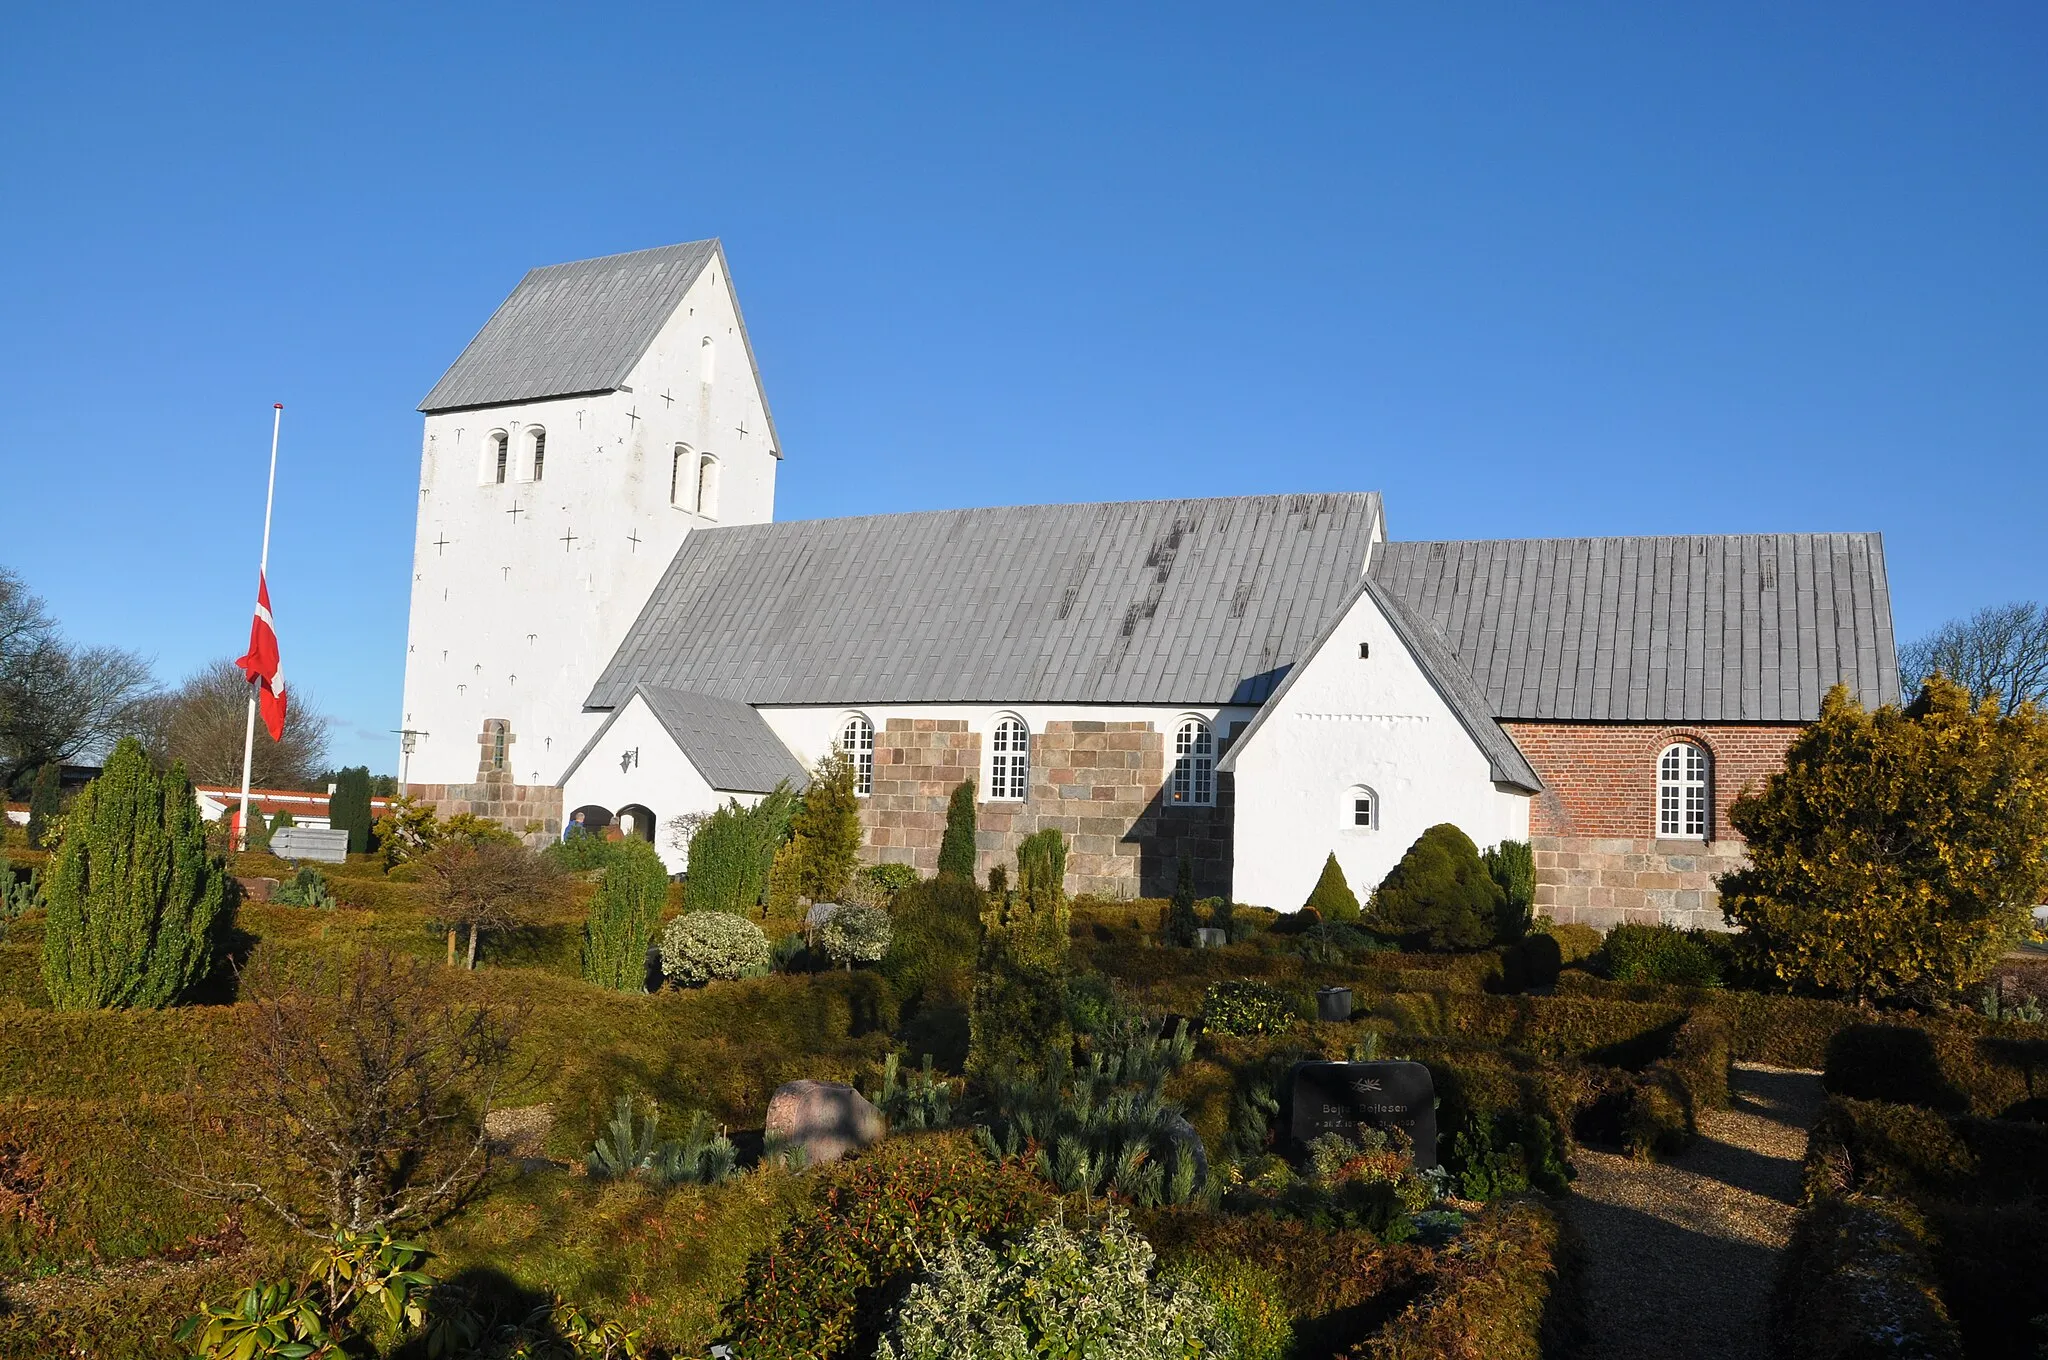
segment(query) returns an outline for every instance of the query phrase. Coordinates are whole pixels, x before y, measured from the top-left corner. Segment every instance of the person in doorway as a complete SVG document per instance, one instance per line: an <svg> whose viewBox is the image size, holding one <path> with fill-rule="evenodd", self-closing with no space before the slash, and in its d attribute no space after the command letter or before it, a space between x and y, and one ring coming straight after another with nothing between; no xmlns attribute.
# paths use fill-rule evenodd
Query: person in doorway
<svg viewBox="0 0 2048 1360"><path fill-rule="evenodd" d="M591 834L585 820L585 813L581 810L577 810L573 815L569 823L565 825L562 834L562 839L565 843L574 837Z"/></svg>

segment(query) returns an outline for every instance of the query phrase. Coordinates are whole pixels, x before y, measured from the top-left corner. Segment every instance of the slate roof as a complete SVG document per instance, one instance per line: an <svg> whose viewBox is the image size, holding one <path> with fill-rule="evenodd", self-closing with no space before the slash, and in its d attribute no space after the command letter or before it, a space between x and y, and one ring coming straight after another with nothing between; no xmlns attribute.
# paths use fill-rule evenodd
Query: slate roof
<svg viewBox="0 0 2048 1360"><path fill-rule="evenodd" d="M1382 511L1375 492L976 509L708 528L691 532L587 699L587 707L614 708L639 684L670 686L755 704L874 704L907 702L1257 704L1326 628L1357 586Z"/></svg>
<svg viewBox="0 0 2048 1360"><path fill-rule="evenodd" d="M1441 630L1495 715L1504 720L1811 722L1818 717L1821 698L1838 679L1867 707L1898 699L1897 665L1881 536L1875 532L1387 543L1374 554L1373 582Z"/></svg>
<svg viewBox="0 0 2048 1360"><path fill-rule="evenodd" d="M809 782L806 771L753 707L733 700L659 686L643 685L634 687L658 721L715 791L768 793L781 781L800 791ZM572 773L600 744L627 704L622 701L568 768Z"/></svg>
<svg viewBox="0 0 2048 1360"><path fill-rule="evenodd" d="M722 245L716 238L531 269L423 400L418 409L430 413L616 390L623 385L704 269L715 261L724 266ZM758 388L759 372L742 318L738 327ZM771 413L769 438L779 456Z"/></svg>

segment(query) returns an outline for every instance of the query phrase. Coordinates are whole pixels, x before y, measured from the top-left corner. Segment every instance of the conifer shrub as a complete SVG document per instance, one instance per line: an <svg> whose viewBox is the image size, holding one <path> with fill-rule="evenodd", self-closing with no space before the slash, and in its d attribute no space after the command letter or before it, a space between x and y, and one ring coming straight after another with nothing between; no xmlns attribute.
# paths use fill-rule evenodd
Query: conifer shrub
<svg viewBox="0 0 2048 1360"><path fill-rule="evenodd" d="M366 853L370 848L374 823L372 812L370 777L367 766L347 767L338 771L329 805L330 828L349 832L348 851L351 855Z"/></svg>
<svg viewBox="0 0 2048 1360"><path fill-rule="evenodd" d="M772 949L764 931L749 919L722 911L689 911L669 922L662 935L662 966L664 974L678 986L700 986L713 981L765 976L772 965Z"/></svg>
<svg viewBox="0 0 2048 1360"><path fill-rule="evenodd" d="M1349 886L1335 855L1331 852L1311 893L1305 904L1305 909L1314 911L1321 920L1335 922L1355 922L1361 919L1361 910L1357 897Z"/></svg>
<svg viewBox="0 0 2048 1360"><path fill-rule="evenodd" d="M1176 889L1170 901L1163 932L1165 943L1174 947L1191 948L1199 943L1200 922L1196 912L1196 903L1191 864L1188 856L1184 853L1179 856Z"/></svg>
<svg viewBox="0 0 2048 1360"><path fill-rule="evenodd" d="M1476 847L1466 833L1446 822L1427 829L1373 892L1365 923L1376 932L1400 939L1405 947L1438 950L1465 950L1482 948L1494 941L1504 896L1481 861Z"/></svg>
<svg viewBox="0 0 2048 1360"><path fill-rule="evenodd" d="M1664 923L1652 926L1623 923L1609 930L1603 942L1602 969L1609 978L1619 982L1704 987L1720 986L1722 978L1718 959L1699 931L1683 931Z"/></svg>
<svg viewBox="0 0 2048 1360"><path fill-rule="evenodd" d="M937 872L939 876L974 882L976 861L976 817L975 784L966 780L954 788L949 799L946 824L938 856Z"/></svg>
<svg viewBox="0 0 2048 1360"><path fill-rule="evenodd" d="M43 885L47 913L43 942L43 978L50 1000L59 1010L122 1007L160 1008L176 1002L210 973L218 956L219 937L232 919L233 887L222 860L208 853L205 827L182 765L165 773L155 770L139 743L130 738L118 743L102 774L80 793L67 819L65 834Z"/></svg>
<svg viewBox="0 0 2048 1360"><path fill-rule="evenodd" d="M1825 697L1819 722L1803 730L1763 789L1735 800L1728 819L1747 841L1748 865L1719 879L1722 909L1777 980L1869 1000L1939 1001L1985 976L2030 927L2030 909L2048 895L2048 717L2029 707L2007 714L1973 704L1967 691L1936 674L1910 706L1864 711L1839 685Z"/></svg>
<svg viewBox="0 0 2048 1360"><path fill-rule="evenodd" d="M1496 938L1504 942L1518 941L1527 933L1532 923L1535 897L1535 863L1531 846L1527 841L1505 840L1483 852L1483 860L1490 876L1503 893Z"/></svg>
<svg viewBox="0 0 2048 1360"><path fill-rule="evenodd" d="M797 862L797 890L814 902L841 901L856 864L862 835L853 764L842 751L835 749L818 763L789 823L790 840L801 848Z"/></svg>
<svg viewBox="0 0 2048 1360"><path fill-rule="evenodd" d="M894 930L889 950L880 967L908 1006L916 1007L928 1002L966 1002L982 934L982 913L987 899L971 878L941 877L916 883L899 892L892 906Z"/></svg>
<svg viewBox="0 0 2048 1360"><path fill-rule="evenodd" d="M921 881L921 877L913 865L902 863L891 862L865 866L858 871L855 877L875 887L891 902L905 889Z"/></svg>
<svg viewBox="0 0 2048 1360"><path fill-rule="evenodd" d="M338 902L328 882L318 869L303 865L290 880L282 884L272 892L270 901L276 905L332 910L336 909Z"/></svg>
<svg viewBox="0 0 2048 1360"><path fill-rule="evenodd" d="M1025 839L1018 848L1018 888L990 892L977 960L970 1014L970 1069L980 1076L1003 1070L1039 1071L1046 1062L1064 1059L1073 1042L1066 1015L1066 975L1070 906L1063 887L1066 847L1062 833L1050 828Z"/></svg>
<svg viewBox="0 0 2048 1360"><path fill-rule="evenodd" d="M55 839L49 832L61 814L61 769L55 762L43 764L37 771L31 787L28 822L26 828L29 847L33 849L51 848Z"/></svg>
<svg viewBox="0 0 2048 1360"><path fill-rule="evenodd" d="M620 842L611 863L602 872L584 929L583 972L585 979L614 991L638 992L646 990L646 951L658 927L667 896L668 878L665 865L651 845L636 838Z"/></svg>

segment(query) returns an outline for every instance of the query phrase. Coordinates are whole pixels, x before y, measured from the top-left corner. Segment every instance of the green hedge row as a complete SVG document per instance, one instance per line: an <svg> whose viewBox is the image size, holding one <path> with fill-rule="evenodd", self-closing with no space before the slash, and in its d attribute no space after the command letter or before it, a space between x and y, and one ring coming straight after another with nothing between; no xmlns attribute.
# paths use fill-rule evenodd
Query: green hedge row
<svg viewBox="0 0 2048 1360"><path fill-rule="evenodd" d="M1810 1135L1803 1176L1808 1200L1860 1192L1881 1195L1932 1194L1959 1200L2012 1200L2048 1196L2048 1125L1968 1116L1948 1116L1924 1107L1835 1096L1828 1097Z"/></svg>
<svg viewBox="0 0 2048 1360"><path fill-rule="evenodd" d="M1938 1291L1931 1251L1932 1240L1921 1214L1903 1201L1856 1195L1823 1199L1800 1216L1782 1262L1771 1310L1771 1328L1779 1360L1838 1360L1877 1355L1908 1355L1929 1360L1961 1360L1962 1340Z"/></svg>
<svg viewBox="0 0 2048 1360"><path fill-rule="evenodd" d="M1534 1201L1518 1201L1493 1208L1469 1224L1456 1252L1441 1253L1428 1288L1365 1343L1345 1354L1372 1360L1529 1360L1571 1352L1583 1331L1577 1259L1554 1212Z"/></svg>
<svg viewBox="0 0 2048 1360"><path fill-rule="evenodd" d="M2048 1077L2048 1039L2039 1038L2039 1026L1966 1022L1946 1024L1858 1024L1845 1027L1831 1038L1825 1058L1824 1083L1831 1093L1863 1099L1922 1106L1936 1110L1992 1116L2027 1113Z"/></svg>

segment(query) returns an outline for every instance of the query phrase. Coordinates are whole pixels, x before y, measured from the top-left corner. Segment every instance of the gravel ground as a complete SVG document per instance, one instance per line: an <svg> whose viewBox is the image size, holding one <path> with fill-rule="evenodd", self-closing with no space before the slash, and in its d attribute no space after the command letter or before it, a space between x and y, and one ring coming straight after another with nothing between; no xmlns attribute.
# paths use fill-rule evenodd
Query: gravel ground
<svg viewBox="0 0 2048 1360"><path fill-rule="evenodd" d="M1764 1355L1766 1302L1795 1213L1807 1133L1822 1097L1819 1074L1738 1064L1731 1075L1734 1109L1705 1113L1695 1145L1667 1163L1652 1163L1588 1149L1579 1156L1569 1213L1584 1241L1592 1360L1687 1360Z"/></svg>

